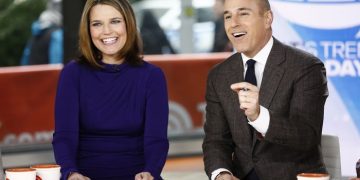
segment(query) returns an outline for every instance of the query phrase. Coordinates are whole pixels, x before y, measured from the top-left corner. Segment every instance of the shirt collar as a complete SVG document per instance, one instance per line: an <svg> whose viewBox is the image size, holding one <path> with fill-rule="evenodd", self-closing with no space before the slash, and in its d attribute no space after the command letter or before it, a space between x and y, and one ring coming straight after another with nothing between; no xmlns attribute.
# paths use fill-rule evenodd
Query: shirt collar
<svg viewBox="0 0 360 180"><path fill-rule="evenodd" d="M265 46L252 58L248 57L242 53L241 54L243 60L244 68L246 64L246 63L249 59L253 59L254 60L258 63L263 64L265 67L266 62L272 48L273 44L273 37L271 37Z"/></svg>

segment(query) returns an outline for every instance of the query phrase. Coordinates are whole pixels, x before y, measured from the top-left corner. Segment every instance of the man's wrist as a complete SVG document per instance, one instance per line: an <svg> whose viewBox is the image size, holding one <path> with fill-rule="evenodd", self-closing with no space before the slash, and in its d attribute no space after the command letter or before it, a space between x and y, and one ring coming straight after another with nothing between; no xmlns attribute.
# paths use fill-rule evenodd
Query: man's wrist
<svg viewBox="0 0 360 180"><path fill-rule="evenodd" d="M211 176L211 180L216 180L216 177L222 172L228 172L231 176L232 174L228 169L224 168L219 168L217 169L213 171L212 170Z"/></svg>
<svg viewBox="0 0 360 180"><path fill-rule="evenodd" d="M222 180L220 179L222 175L228 174L229 175L233 175L229 172L227 171L223 171L221 172L216 176L215 180Z"/></svg>

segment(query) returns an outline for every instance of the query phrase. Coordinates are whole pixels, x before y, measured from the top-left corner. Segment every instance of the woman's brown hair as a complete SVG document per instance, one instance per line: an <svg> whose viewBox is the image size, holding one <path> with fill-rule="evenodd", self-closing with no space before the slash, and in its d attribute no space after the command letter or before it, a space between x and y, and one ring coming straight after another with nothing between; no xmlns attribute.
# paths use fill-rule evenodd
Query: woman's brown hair
<svg viewBox="0 0 360 180"><path fill-rule="evenodd" d="M101 52L96 48L91 39L90 30L90 12L93 7L99 4L108 5L113 7L119 11L123 15L126 25L127 35L127 39L123 48L119 51L117 56L119 60L124 58L124 60L130 64L135 65L139 65L143 63L142 56L142 41L140 36L137 30L136 21L134 12L128 0L87 0L82 13L79 30L79 44L80 58L80 62L84 62L89 64L94 67L99 68L103 67L99 63L102 58Z"/></svg>

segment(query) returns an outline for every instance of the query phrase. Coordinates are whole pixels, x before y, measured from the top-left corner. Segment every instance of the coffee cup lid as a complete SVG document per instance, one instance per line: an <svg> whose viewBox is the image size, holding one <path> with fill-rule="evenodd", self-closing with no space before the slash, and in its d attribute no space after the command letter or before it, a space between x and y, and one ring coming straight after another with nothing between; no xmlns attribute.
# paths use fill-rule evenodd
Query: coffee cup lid
<svg viewBox="0 0 360 180"><path fill-rule="evenodd" d="M5 171L12 172L23 172L36 171L35 169L31 168L8 168L10 169L6 169Z"/></svg>
<svg viewBox="0 0 360 180"><path fill-rule="evenodd" d="M328 177L329 175L330 174L320 173L301 173L296 176L305 177Z"/></svg>
<svg viewBox="0 0 360 180"><path fill-rule="evenodd" d="M61 167L59 165L55 164L38 164L36 165L32 165L31 168L56 168Z"/></svg>

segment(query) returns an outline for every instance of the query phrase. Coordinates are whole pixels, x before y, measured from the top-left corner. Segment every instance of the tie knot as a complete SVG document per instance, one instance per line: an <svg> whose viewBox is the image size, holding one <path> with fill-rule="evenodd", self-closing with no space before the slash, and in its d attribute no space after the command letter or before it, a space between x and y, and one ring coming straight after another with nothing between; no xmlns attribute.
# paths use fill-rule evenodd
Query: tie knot
<svg viewBox="0 0 360 180"><path fill-rule="evenodd" d="M249 59L246 63L248 67L254 67L254 64L257 62L255 60L251 59Z"/></svg>
<svg viewBox="0 0 360 180"><path fill-rule="evenodd" d="M255 73L255 69L254 65L256 62L255 60L251 59L249 59L246 63L248 67L247 66L247 70L245 76L245 81L250 83L256 86L257 84L256 76Z"/></svg>

